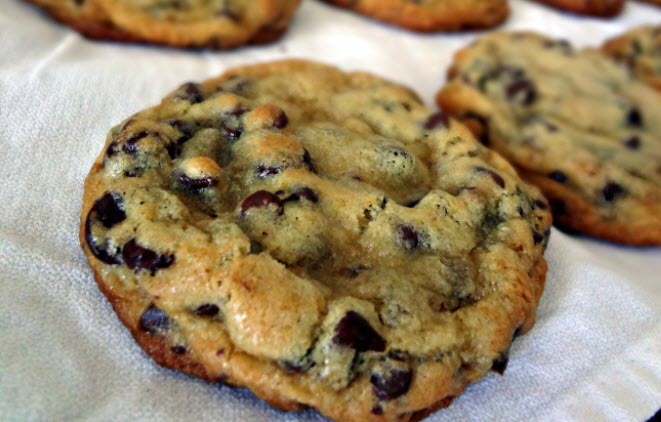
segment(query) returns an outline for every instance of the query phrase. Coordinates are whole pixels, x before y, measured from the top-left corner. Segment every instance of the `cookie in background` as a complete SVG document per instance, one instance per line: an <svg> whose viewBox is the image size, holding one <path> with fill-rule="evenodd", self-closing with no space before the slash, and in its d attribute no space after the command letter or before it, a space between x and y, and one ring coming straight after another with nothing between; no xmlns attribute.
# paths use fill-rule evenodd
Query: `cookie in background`
<svg viewBox="0 0 661 422"><path fill-rule="evenodd" d="M619 62L627 66L633 75L661 92L661 25L657 26L647 26L635 28L620 36L614 38L606 42L602 50Z"/></svg>
<svg viewBox="0 0 661 422"><path fill-rule="evenodd" d="M510 15L507 0L424 0L415 2L404 0L323 0L329 3L352 10L356 12L375 19L414 31L427 32L455 31L494 27L503 22Z"/></svg>
<svg viewBox="0 0 661 422"><path fill-rule="evenodd" d="M169 45L175 47L188 47L222 49L234 48L249 43L262 43L274 41L285 32L290 19L300 4L300 0L192 0L184 2L167 2L156 0L147 0L138 2L131 0L26 0L41 7L58 20L67 24L89 38L131 42L140 42Z"/></svg>
<svg viewBox="0 0 661 422"><path fill-rule="evenodd" d="M655 90L631 78L628 72L599 51L577 51L569 43L526 32L501 32L487 35L456 54L447 85L437 94L437 102L442 109L466 123L486 144L506 157L526 180L538 186L550 201L556 225L567 229L618 242L637 245L661 245L661 97Z"/></svg>
<svg viewBox="0 0 661 422"><path fill-rule="evenodd" d="M559 9L578 14L608 18L617 16L622 10L627 0L534 0L536 1Z"/></svg>

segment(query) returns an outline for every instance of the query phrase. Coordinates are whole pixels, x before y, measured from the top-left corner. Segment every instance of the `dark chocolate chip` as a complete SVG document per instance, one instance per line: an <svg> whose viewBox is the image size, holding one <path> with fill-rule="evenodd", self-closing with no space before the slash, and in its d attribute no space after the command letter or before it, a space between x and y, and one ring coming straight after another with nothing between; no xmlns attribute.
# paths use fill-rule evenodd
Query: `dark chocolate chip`
<svg viewBox="0 0 661 422"><path fill-rule="evenodd" d="M627 125L631 127L642 127L643 125L643 118L639 110L635 108L633 108L628 111L626 118Z"/></svg>
<svg viewBox="0 0 661 422"><path fill-rule="evenodd" d="M184 174L181 174L178 178L178 180L184 188L184 189L196 192L203 189L216 186L218 185L218 179L211 177L191 178Z"/></svg>
<svg viewBox="0 0 661 422"><path fill-rule="evenodd" d="M135 239L131 239L126 243L122 249L122 257L125 264L131 269L136 271L142 269L148 270L153 275L160 269L166 268L170 266L175 262L175 255L161 255L150 249L140 246Z"/></svg>
<svg viewBox="0 0 661 422"><path fill-rule="evenodd" d="M346 269L345 273L348 278L355 278L361 273L367 269L368 268L363 265L356 265Z"/></svg>
<svg viewBox="0 0 661 422"><path fill-rule="evenodd" d="M112 192L108 192L95 202L90 213L90 214L94 213L94 217L103 224L106 228L110 228L122 221L127 217L123 208L123 201L119 194Z"/></svg>
<svg viewBox="0 0 661 422"><path fill-rule="evenodd" d="M179 157L182 149L180 144L176 142L170 142L166 145L166 149L170 158L173 160Z"/></svg>
<svg viewBox="0 0 661 422"><path fill-rule="evenodd" d="M534 199L533 206L535 207L544 210L548 209L548 204L544 201L540 199L536 199L535 201Z"/></svg>
<svg viewBox="0 0 661 422"><path fill-rule="evenodd" d="M537 99L537 92L533 82L525 78L516 79L507 85L506 84L505 91L506 97L511 101L524 105L530 105Z"/></svg>
<svg viewBox="0 0 661 422"><path fill-rule="evenodd" d="M371 410L371 413L375 415L383 415L383 409L380 404L376 404Z"/></svg>
<svg viewBox="0 0 661 422"><path fill-rule="evenodd" d="M143 331L153 334L163 330L167 330L169 326L169 319L167 315L160 309L152 304L146 309L140 318L139 323L139 328Z"/></svg>
<svg viewBox="0 0 661 422"><path fill-rule="evenodd" d="M183 134L177 141L178 144L182 144L193 136L197 129L197 125L193 122L189 121L185 121L177 119L169 119L165 122L170 125Z"/></svg>
<svg viewBox="0 0 661 422"><path fill-rule="evenodd" d="M199 306L199 307L195 309L194 313L199 316L210 317L216 316L219 312L219 307L215 304L204 304Z"/></svg>
<svg viewBox="0 0 661 422"><path fill-rule="evenodd" d="M289 375L300 373L307 371L314 366L315 362L308 356L303 356L305 357L295 360L282 360L277 362L285 371Z"/></svg>
<svg viewBox="0 0 661 422"><path fill-rule="evenodd" d="M98 221L106 228L110 228L115 225L125 220L126 216L123 206L123 200L116 192L107 192L94 203L86 218L85 227L85 240L90 250L95 257L105 263L111 265L121 263L117 251L110 251L106 240L101 244L97 244L93 238L92 229L92 225Z"/></svg>
<svg viewBox="0 0 661 422"><path fill-rule="evenodd" d="M252 194L244 199L241 205L241 216L243 216L252 208L266 207L272 204L278 207L277 214L282 215L284 210L283 205L283 201L276 195L268 191L264 190L260 190Z"/></svg>
<svg viewBox="0 0 661 422"><path fill-rule="evenodd" d="M334 344L357 350L359 352L372 351L381 352L385 350L386 342L372 326L361 315L354 311L349 311L339 322L335 328L335 334L332 340Z"/></svg>
<svg viewBox="0 0 661 422"><path fill-rule="evenodd" d="M317 173L317 170L311 157L308 150L306 148L304 151L303 157L303 161L311 172L316 173Z"/></svg>
<svg viewBox="0 0 661 422"><path fill-rule="evenodd" d="M441 111L439 111L431 115L430 115L424 124L424 128L428 130L436 129L440 127L444 128L448 128L450 124L450 121L447 115Z"/></svg>
<svg viewBox="0 0 661 422"><path fill-rule="evenodd" d="M187 348L183 345L176 345L171 347L171 351L176 354L181 355L185 354L187 352Z"/></svg>
<svg viewBox="0 0 661 422"><path fill-rule="evenodd" d="M509 351L504 351L506 352L502 352L499 356L494 359L492 365L491 370L500 374L501 375L503 375L507 367L509 359L508 354L509 356Z"/></svg>
<svg viewBox="0 0 661 422"><path fill-rule="evenodd" d="M419 199L412 200L405 203L404 206L409 208L413 208L419 204L422 199L423 198L419 198Z"/></svg>
<svg viewBox="0 0 661 422"><path fill-rule="evenodd" d="M555 181L559 183L566 183L567 179L567 177L565 173L557 170L552 172L547 176L550 178Z"/></svg>
<svg viewBox="0 0 661 422"><path fill-rule="evenodd" d="M606 201L610 202L614 200L625 193L625 189L617 183L613 182L609 182L603 189L602 192L603 196Z"/></svg>
<svg viewBox="0 0 661 422"><path fill-rule="evenodd" d="M392 400L406 394L409 390L411 385L413 374L411 370L403 370L396 369L383 373L372 373L370 379L374 393L379 400Z"/></svg>
<svg viewBox="0 0 661 422"><path fill-rule="evenodd" d="M479 172L488 174L495 183L502 188L505 188L505 181L502 176L501 176L496 172L490 169L483 167L479 166L475 166L475 170Z"/></svg>
<svg viewBox="0 0 661 422"><path fill-rule="evenodd" d="M273 124L274 127L278 129L282 129L284 128L288 125L289 121L288 117L284 111L280 111L276 117L275 118Z"/></svg>
<svg viewBox="0 0 661 422"><path fill-rule="evenodd" d="M624 140L623 144L628 148L634 150L636 150L640 148L641 142L640 138L637 136L632 136Z"/></svg>
<svg viewBox="0 0 661 422"><path fill-rule="evenodd" d="M282 167L277 166L277 167L266 166L264 165L259 165L256 170L257 176L260 178L267 178L278 174L282 172Z"/></svg>
<svg viewBox="0 0 661 422"><path fill-rule="evenodd" d="M221 125L222 128L225 132L230 141L235 141L239 139L242 134L242 129L240 128L236 128L228 126L224 121Z"/></svg>
<svg viewBox="0 0 661 422"><path fill-rule="evenodd" d="M400 243L404 249L408 250L412 250L418 247L420 243L420 239L418 231L413 227L409 225L401 224L397 226L397 232Z"/></svg>
<svg viewBox="0 0 661 422"><path fill-rule="evenodd" d="M318 202L319 198L316 192L310 188L306 187L304 187L296 191L296 194L302 198L303 198L311 202L316 203Z"/></svg>
<svg viewBox="0 0 661 422"><path fill-rule="evenodd" d="M532 236L535 244L537 244L541 243L544 239L544 235L534 230L532 232Z"/></svg>
<svg viewBox="0 0 661 422"><path fill-rule="evenodd" d="M181 99L193 103L193 104L203 102L204 98L201 88L201 85L192 82L188 82L177 89L175 96L175 98Z"/></svg>
<svg viewBox="0 0 661 422"><path fill-rule="evenodd" d="M261 253L264 249L261 243L257 242L258 241L251 240L250 243L250 249L249 253L252 254L257 254Z"/></svg>

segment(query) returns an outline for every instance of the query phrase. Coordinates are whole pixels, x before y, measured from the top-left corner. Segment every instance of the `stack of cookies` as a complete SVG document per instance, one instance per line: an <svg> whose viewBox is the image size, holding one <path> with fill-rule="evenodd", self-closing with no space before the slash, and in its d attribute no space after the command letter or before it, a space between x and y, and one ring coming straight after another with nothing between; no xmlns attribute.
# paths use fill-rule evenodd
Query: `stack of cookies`
<svg viewBox="0 0 661 422"><path fill-rule="evenodd" d="M112 128L86 180L79 238L99 286L137 342L156 362L213 382L245 387L283 411L313 407L332 419L346 421L416 421L447 405L471 383L492 372L504 374L512 341L532 328L548 270L544 254L553 224L566 230L624 244L661 246L661 26L633 30L597 49L577 50L567 42L528 32L499 32L486 35L456 53L447 84L436 95L439 110L428 108L411 89L365 72L347 73L328 65L299 60L285 60L235 68L202 83L188 82L166 96L158 105L132 115ZM284 32L300 0L217 1L30 0L90 37L191 47L228 48L276 39ZM448 31L495 26L508 16L506 0L331 1L335 4L415 31ZM541 2L579 13L611 17L621 11L624 1L547 1Z"/></svg>

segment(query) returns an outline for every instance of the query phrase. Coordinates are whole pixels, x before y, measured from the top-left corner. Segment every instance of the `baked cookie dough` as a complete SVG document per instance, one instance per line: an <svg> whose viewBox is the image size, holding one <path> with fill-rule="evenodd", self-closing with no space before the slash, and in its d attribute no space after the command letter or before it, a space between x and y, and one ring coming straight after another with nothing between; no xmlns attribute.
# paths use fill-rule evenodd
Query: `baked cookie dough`
<svg viewBox="0 0 661 422"><path fill-rule="evenodd" d="M26 0L43 8L57 19L69 25L90 38L162 44L178 47L200 47L220 49L232 48L248 43L261 43L273 41L283 34L291 17L301 0L96 0Z"/></svg>
<svg viewBox="0 0 661 422"><path fill-rule="evenodd" d="M503 22L509 14L507 0L358 0L323 0L330 3L353 10L366 16L411 30L426 32L447 31L455 31L469 29L493 27Z"/></svg>
<svg viewBox="0 0 661 422"><path fill-rule="evenodd" d="M159 363L209 380L247 387L270 404L286 411L311 406L337 421L416 420L449 403L471 382L506 368L511 340L532 327L546 272L545 252L551 221L549 205L537 189L521 181L506 160L478 143L465 126L425 107L411 90L365 73L345 73L329 66L303 61L283 61L238 68L203 83L186 83L153 108L142 111L113 128L85 183L79 239L99 285L139 344Z"/></svg>
<svg viewBox="0 0 661 422"><path fill-rule="evenodd" d="M613 17L619 14L622 10L625 4L625 0L534 0L540 3L542 3L564 10L574 13L586 15L590 15L600 17Z"/></svg>
<svg viewBox="0 0 661 422"><path fill-rule="evenodd" d="M661 245L661 96L647 86L632 79L627 72L598 51L577 51L565 41L549 39L533 33L504 32L487 36L459 52L449 73L450 81L437 95L437 102L444 110L468 124L487 144L510 160L527 180L540 187L553 206L554 222L569 229L618 242L641 245Z"/></svg>
<svg viewBox="0 0 661 422"><path fill-rule="evenodd" d="M618 37L610 40L604 45L603 50L617 61L626 65L636 77L652 86L656 89L661 91L661 25L657 26L647 26L635 28Z"/></svg>

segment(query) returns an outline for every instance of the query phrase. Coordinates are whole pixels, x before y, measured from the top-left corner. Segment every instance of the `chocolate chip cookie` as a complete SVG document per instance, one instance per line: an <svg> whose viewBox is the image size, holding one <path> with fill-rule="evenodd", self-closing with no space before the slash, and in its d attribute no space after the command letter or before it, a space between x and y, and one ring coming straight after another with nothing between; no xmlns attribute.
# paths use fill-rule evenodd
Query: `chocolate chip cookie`
<svg viewBox="0 0 661 422"><path fill-rule="evenodd" d="M464 29L485 28L493 27L504 21L510 12L506 0L325 0L326 2L350 9L378 20L412 30L425 32L446 31L455 31Z"/></svg>
<svg viewBox="0 0 661 422"><path fill-rule="evenodd" d="M595 236L630 244L661 244L661 96L645 85L631 79L627 72L598 51L577 51L565 41L549 39L533 33L507 32L488 36L459 52L449 73L450 81L437 95L437 102L445 111L464 121L489 145L509 159L526 179L540 187L551 203L555 221L561 226Z"/></svg>
<svg viewBox="0 0 661 422"><path fill-rule="evenodd" d="M624 34L609 41L604 45L603 50L617 61L627 66L635 76L659 90L661 90L661 26L646 26L632 29Z"/></svg>
<svg viewBox="0 0 661 422"><path fill-rule="evenodd" d="M86 36L91 38L164 44L179 47L204 47L222 49L235 47L248 43L261 43L275 40L284 32L289 21L301 0L145 0L141 1L127 0L26 0L43 8L57 19L68 24Z"/></svg>
<svg viewBox="0 0 661 422"><path fill-rule="evenodd" d="M310 406L336 420L416 420L447 404L469 384L491 372L504 372L512 339L531 328L547 271L544 256L551 220L549 205L537 189L522 182L507 161L478 143L464 125L428 108L408 89L364 73L344 73L329 66L301 61L284 61L239 68L202 83L186 83L156 106L138 113L113 128L86 181L80 230L81 243L97 282L137 341L158 363L207 379L250 388L255 394L280 409L292 410Z"/></svg>
<svg viewBox="0 0 661 422"><path fill-rule="evenodd" d="M600 17L613 17L619 14L622 10L626 0L535 0L535 1L574 13L586 15L590 15Z"/></svg>

